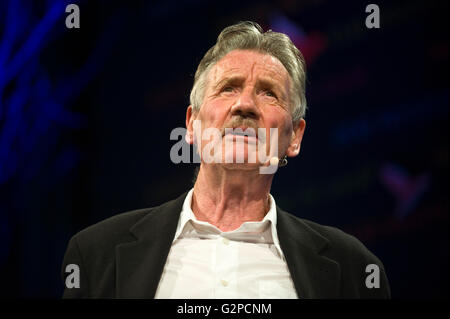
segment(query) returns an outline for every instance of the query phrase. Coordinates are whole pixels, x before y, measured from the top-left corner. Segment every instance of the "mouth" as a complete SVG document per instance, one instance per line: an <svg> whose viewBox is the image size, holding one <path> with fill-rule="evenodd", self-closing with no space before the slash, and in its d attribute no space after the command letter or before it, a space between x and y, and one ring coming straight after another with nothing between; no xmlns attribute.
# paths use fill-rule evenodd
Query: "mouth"
<svg viewBox="0 0 450 319"><path fill-rule="evenodd" d="M237 141L242 140L248 142L250 141L255 142L259 139L258 138L257 130L251 127L247 127L242 126L238 127L230 128L225 128L223 133L223 137L232 138L233 138L233 141Z"/></svg>

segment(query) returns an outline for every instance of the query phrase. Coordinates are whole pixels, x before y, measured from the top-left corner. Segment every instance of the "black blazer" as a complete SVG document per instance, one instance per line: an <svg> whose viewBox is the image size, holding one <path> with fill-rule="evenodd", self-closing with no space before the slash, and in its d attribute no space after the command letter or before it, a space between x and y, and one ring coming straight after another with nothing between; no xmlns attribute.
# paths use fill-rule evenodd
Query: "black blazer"
<svg viewBox="0 0 450 319"><path fill-rule="evenodd" d="M79 265L80 275L80 288L65 288L63 298L154 298L175 233L182 206L187 193L178 198L156 207L133 211L117 215L84 229L71 238L63 261L62 272L63 283L68 273L64 271L69 263ZM282 210L277 205L277 230L281 248L283 252L299 298L390 298L390 289L383 265L359 240L335 228L321 225L294 216ZM380 270L380 288L366 288L366 268L367 264L377 264Z"/></svg>

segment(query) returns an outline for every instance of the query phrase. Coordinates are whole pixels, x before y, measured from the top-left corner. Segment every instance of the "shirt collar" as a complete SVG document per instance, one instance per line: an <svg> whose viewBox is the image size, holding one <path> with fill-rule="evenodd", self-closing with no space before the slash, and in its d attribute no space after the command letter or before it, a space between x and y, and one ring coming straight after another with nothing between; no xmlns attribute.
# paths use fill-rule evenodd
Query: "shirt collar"
<svg viewBox="0 0 450 319"><path fill-rule="evenodd" d="M261 222L245 222L236 230L229 232L223 232L219 230L214 226L207 222L197 220L191 208L192 206L192 199L194 188L192 188L188 193L184 201L173 242L179 239L182 235L186 225L190 221L198 225L213 227L217 229L218 234L226 236L228 234L237 234L247 232L257 232L263 228L265 228L266 223L270 223L270 229L269 234L271 235L273 243L280 256L284 259L284 255L280 246L276 228L277 222L276 202L271 194L269 194L270 206L269 210Z"/></svg>

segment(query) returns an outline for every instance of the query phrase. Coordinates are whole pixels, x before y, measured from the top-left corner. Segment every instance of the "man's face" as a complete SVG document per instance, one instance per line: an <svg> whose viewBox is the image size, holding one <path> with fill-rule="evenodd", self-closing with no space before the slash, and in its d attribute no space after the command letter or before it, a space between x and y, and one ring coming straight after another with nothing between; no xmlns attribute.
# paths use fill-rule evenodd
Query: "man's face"
<svg viewBox="0 0 450 319"><path fill-rule="evenodd" d="M225 157L232 157L235 163L237 157L243 157L246 164L232 164L241 168L254 168L262 164L256 155L256 164L248 164L248 158L255 155L257 148L264 148L266 155L270 157L273 153L269 155L270 145L270 128L278 128L278 147L276 151L280 158L285 155L294 156L298 154L306 122L302 119L299 124L293 127L291 114L292 108L290 95L291 83L288 72L279 60L270 55L248 50L233 50L214 65L207 76L203 102L198 112L192 111L192 106L188 107L186 122L189 134L193 137L198 146L201 136L197 131L194 135L193 128L194 120L201 120L201 132L205 138L204 130L208 128L218 128L221 133L221 139L214 142L222 147L222 163L225 162ZM257 136L241 136L225 134L225 128L252 128ZM265 143L258 134L258 128L264 128L266 132ZM202 140L201 151L213 140L207 138ZM231 143L232 148L224 146Z"/></svg>

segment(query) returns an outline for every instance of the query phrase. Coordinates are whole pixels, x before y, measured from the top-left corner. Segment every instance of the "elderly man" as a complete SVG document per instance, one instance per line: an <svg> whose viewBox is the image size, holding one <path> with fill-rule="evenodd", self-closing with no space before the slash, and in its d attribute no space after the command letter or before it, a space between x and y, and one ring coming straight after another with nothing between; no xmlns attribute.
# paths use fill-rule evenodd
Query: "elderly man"
<svg viewBox="0 0 450 319"><path fill-rule="evenodd" d="M157 207L120 214L81 231L71 239L64 259L62 273L66 286L63 297L126 298L390 298L390 289L382 263L355 238L335 228L320 225L294 216L280 209L269 192L275 172L261 173L261 167L286 166L288 157L298 156L305 127L305 63L301 54L286 35L270 31L264 33L256 23L242 22L224 29L219 36L215 45L206 53L197 70L186 117L186 142L196 145L202 160L194 188L178 198ZM205 154L212 154L204 139L206 129L216 129L222 134L213 142L215 161L205 161ZM252 162L254 153L262 150L265 155ZM237 129L250 133L241 135ZM201 123L201 128L195 128L195 123Z"/></svg>

